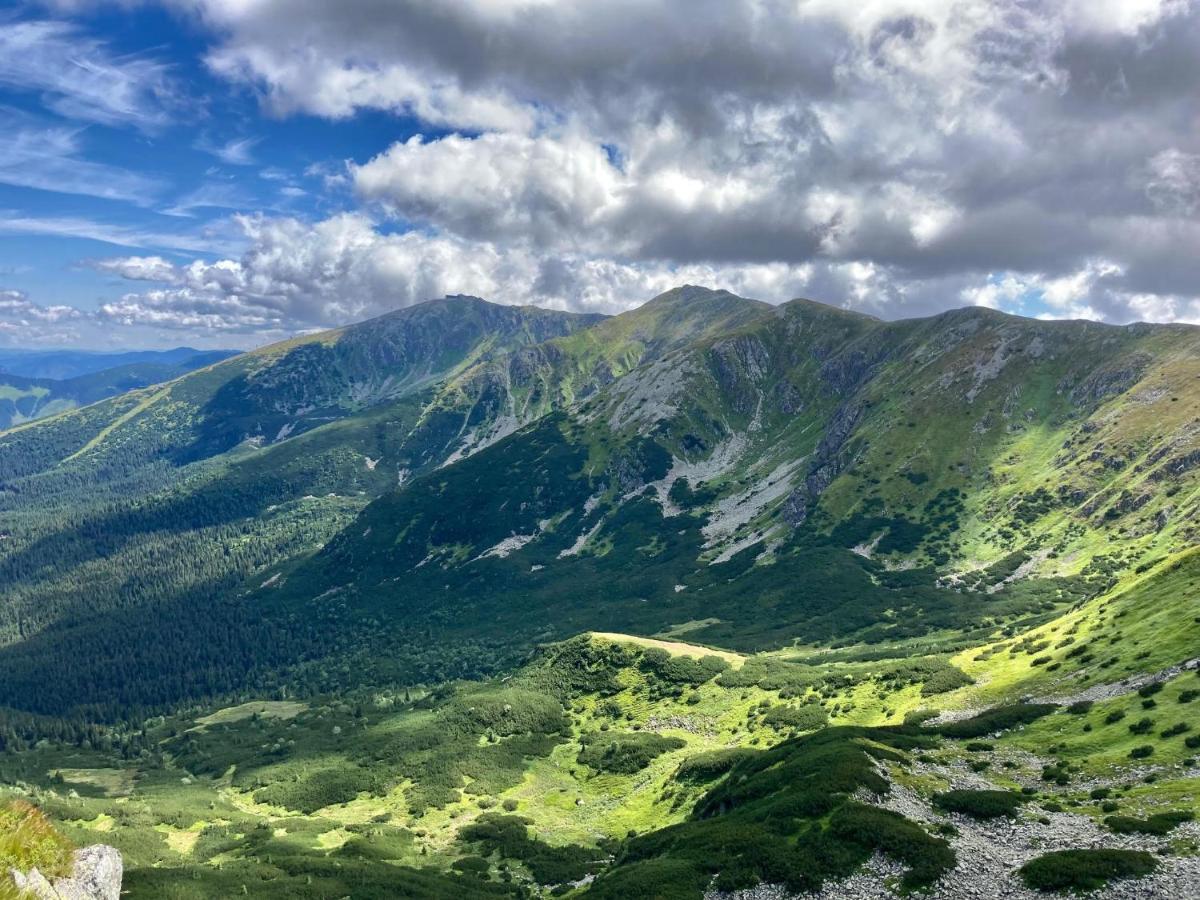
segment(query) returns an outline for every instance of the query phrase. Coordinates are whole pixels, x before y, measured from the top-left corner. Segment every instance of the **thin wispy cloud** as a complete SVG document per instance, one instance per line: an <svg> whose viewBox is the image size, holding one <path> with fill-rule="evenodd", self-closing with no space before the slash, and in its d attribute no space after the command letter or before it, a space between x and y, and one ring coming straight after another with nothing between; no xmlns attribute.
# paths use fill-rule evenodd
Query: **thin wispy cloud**
<svg viewBox="0 0 1200 900"><path fill-rule="evenodd" d="M248 137L231 140L223 143L216 143L203 139L197 143L197 149L214 156L228 165L247 166L255 164L256 160L252 152L262 139L258 137Z"/></svg>
<svg viewBox="0 0 1200 900"><path fill-rule="evenodd" d="M44 106L65 118L114 126L129 125L145 130L159 129L171 121L171 110L179 101L178 89L172 78L169 65L148 56L115 53L107 43L89 35L72 23L55 20L0 21L0 87L37 95Z"/></svg>
<svg viewBox="0 0 1200 900"><path fill-rule="evenodd" d="M87 160L83 147L84 132L78 127L52 125L40 120L0 110L0 130L6 135L0 143L0 183L58 193L75 194L148 206L165 190L161 180L120 167Z"/></svg>
<svg viewBox="0 0 1200 900"><path fill-rule="evenodd" d="M202 253L227 253L236 250L238 242L223 234L171 233L115 224L77 216L36 216L24 215L16 211L0 209L0 233L42 235L63 238L86 239L128 248L169 249Z"/></svg>
<svg viewBox="0 0 1200 900"><path fill-rule="evenodd" d="M210 182L201 185L178 198L175 202L162 210L163 214L179 217L193 217L199 210L216 209L245 210L254 204L237 187L231 184L216 182Z"/></svg>

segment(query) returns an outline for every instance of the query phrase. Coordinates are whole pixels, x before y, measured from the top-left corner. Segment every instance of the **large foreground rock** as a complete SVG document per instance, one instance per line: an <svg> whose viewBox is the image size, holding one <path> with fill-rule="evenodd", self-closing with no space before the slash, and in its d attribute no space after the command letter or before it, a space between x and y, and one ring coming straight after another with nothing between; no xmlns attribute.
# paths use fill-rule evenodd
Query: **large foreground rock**
<svg viewBox="0 0 1200 900"><path fill-rule="evenodd" d="M119 900L123 875L123 862L119 852L115 848L105 845L94 845L75 851L72 873L69 877L55 878L52 884L36 867L25 874L13 869L12 876L16 886L38 900Z"/></svg>

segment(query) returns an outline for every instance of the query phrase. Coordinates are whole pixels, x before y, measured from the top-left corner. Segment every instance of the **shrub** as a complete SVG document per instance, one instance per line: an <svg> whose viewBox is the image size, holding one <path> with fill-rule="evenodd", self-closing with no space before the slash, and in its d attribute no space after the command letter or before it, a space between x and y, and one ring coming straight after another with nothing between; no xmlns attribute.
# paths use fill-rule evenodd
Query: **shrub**
<svg viewBox="0 0 1200 900"><path fill-rule="evenodd" d="M828 722L828 715L822 707L814 704L808 704L798 707L779 705L772 706L765 715L763 720L765 724L781 729L791 729L801 731L809 731L818 729L825 726Z"/></svg>
<svg viewBox="0 0 1200 900"><path fill-rule="evenodd" d="M1082 700L1070 704L1067 708L1067 712L1071 714L1078 715L1086 714L1094 705L1094 701L1088 700Z"/></svg>
<svg viewBox="0 0 1200 900"><path fill-rule="evenodd" d="M1051 704L1015 704L985 711L971 718L938 726L930 729L947 737L961 739L982 737L995 732L1010 729L1036 720L1054 711L1056 707Z"/></svg>
<svg viewBox="0 0 1200 900"><path fill-rule="evenodd" d="M714 655L707 655L698 660L688 656L674 655L658 647L651 647L644 650L639 666L643 671L663 682L674 685L699 685L722 673L730 668L728 661Z"/></svg>
<svg viewBox="0 0 1200 900"><path fill-rule="evenodd" d="M977 819L987 819L1005 816L1014 816L1025 799L1021 794L1010 791L998 790L953 790L933 795L933 805L942 810L959 813Z"/></svg>
<svg viewBox="0 0 1200 900"><path fill-rule="evenodd" d="M529 820L522 817L488 813L460 830L459 841L475 844L486 854L496 853L505 858L519 861L525 864L540 884L557 884L580 879L597 868L602 855L600 851L575 845L553 846L528 835Z"/></svg>
<svg viewBox="0 0 1200 900"><path fill-rule="evenodd" d="M1129 751L1130 758L1137 759L1143 759L1151 756L1154 752L1153 746L1147 745L1142 745Z"/></svg>
<svg viewBox="0 0 1200 900"><path fill-rule="evenodd" d="M1193 820L1194 816L1190 811L1179 810L1154 814L1144 819L1128 816L1109 816L1104 821L1105 825L1115 833L1124 834L1140 833L1161 836L1168 833L1181 823Z"/></svg>
<svg viewBox="0 0 1200 900"><path fill-rule="evenodd" d="M1181 722L1167 728L1160 733L1161 737L1166 738L1170 738L1189 731L1191 727L1186 723Z"/></svg>
<svg viewBox="0 0 1200 900"><path fill-rule="evenodd" d="M740 760L752 755L753 751L742 748L727 748L700 753L687 758L681 763L674 776L676 781L698 784L709 783L724 775Z"/></svg>
<svg viewBox="0 0 1200 900"><path fill-rule="evenodd" d="M1163 690L1163 684L1160 682L1154 682L1143 686L1137 690L1138 695L1144 698L1149 698Z"/></svg>
<svg viewBox="0 0 1200 900"><path fill-rule="evenodd" d="M620 774L633 774L649 766L659 755L685 746L685 741L675 737L666 737L652 733L610 733L604 734L590 734L582 738L583 748L578 756L578 762L598 771Z"/></svg>
<svg viewBox="0 0 1200 900"><path fill-rule="evenodd" d="M1186 738L1184 744L1189 749L1193 749L1200 748L1200 735L1193 735Z"/></svg>
<svg viewBox="0 0 1200 900"><path fill-rule="evenodd" d="M314 771L295 781L280 781L266 786L254 792L253 796L256 801L299 811L308 814L327 806L348 802L356 798L359 793L374 790L379 786L377 776L358 766L344 766Z"/></svg>
<svg viewBox="0 0 1200 900"><path fill-rule="evenodd" d="M1188 689L1181 692L1177 699L1179 703L1184 704L1191 703L1200 695L1200 691L1192 689Z"/></svg>
<svg viewBox="0 0 1200 900"><path fill-rule="evenodd" d="M1110 880L1148 875L1155 870L1157 863L1151 854L1141 851L1105 849L1077 849L1047 853L1028 862L1018 872L1029 887L1042 891L1089 891L1101 888Z"/></svg>
<svg viewBox="0 0 1200 900"><path fill-rule="evenodd" d="M465 874L472 874L482 878L486 877L489 870L489 864L486 859L476 856L467 856L459 859L452 863L451 868Z"/></svg>
<svg viewBox="0 0 1200 900"><path fill-rule="evenodd" d="M1147 734L1153 729L1154 724L1152 719L1145 717L1138 721L1128 726L1130 733L1136 735L1142 735Z"/></svg>
<svg viewBox="0 0 1200 900"><path fill-rule="evenodd" d="M1111 725L1121 721L1126 715L1126 711L1122 709L1116 709L1109 713L1105 718L1105 724Z"/></svg>
<svg viewBox="0 0 1200 900"><path fill-rule="evenodd" d="M915 823L892 811L856 803L847 803L830 818L830 830L837 836L896 858L909 867L902 880L902 887L915 888L930 885L955 866L955 853L947 841L931 836Z"/></svg>
<svg viewBox="0 0 1200 900"><path fill-rule="evenodd" d="M949 665L947 667L936 672L925 681L921 689L921 696L930 696L949 692L974 683L973 679L957 668Z"/></svg>
<svg viewBox="0 0 1200 900"><path fill-rule="evenodd" d="M994 745L987 742L972 741L966 744L965 749L969 752L988 752L994 750Z"/></svg>
<svg viewBox="0 0 1200 900"><path fill-rule="evenodd" d="M915 709L906 713L903 719L903 724L907 726L917 726L937 716L937 711L929 709Z"/></svg>

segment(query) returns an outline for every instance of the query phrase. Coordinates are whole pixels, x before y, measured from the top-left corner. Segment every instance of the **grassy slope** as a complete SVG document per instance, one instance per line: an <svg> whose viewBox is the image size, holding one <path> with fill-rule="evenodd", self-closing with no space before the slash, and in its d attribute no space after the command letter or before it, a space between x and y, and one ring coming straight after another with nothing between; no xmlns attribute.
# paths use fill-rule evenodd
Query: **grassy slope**
<svg viewBox="0 0 1200 900"><path fill-rule="evenodd" d="M391 867L411 866L453 878L452 862L479 853L463 829L496 815L526 816L538 841L551 848L600 847L601 858L629 834L648 838L618 855L626 864L600 880L597 892L644 890L662 876L657 858L682 866L707 839L702 821L664 843L664 828L687 821L728 765L694 781L680 765L733 747L752 752L780 745L796 732L773 709L823 709L833 725L879 727L918 709L963 703L979 706L1053 686L1010 678L1003 689L969 662L985 651L979 647L955 659L980 680L956 694L921 695L933 669L914 669L907 653L773 654L737 659L724 673L680 681L640 659L647 648L669 650L668 658L693 661L709 655L707 647L607 634L553 648L503 683L324 699L311 704L270 703L198 717L199 730L185 718L152 721L148 733L159 748L131 763L102 750L40 749L5 758L3 780L22 783L79 843L101 837L126 853L132 896L186 897L251 881L262 896L286 896L315 882L324 890L359 888L362 896L384 896L403 882ZM1137 693L1099 702L1084 715L1059 711L992 741L990 753L970 752L967 739L942 741L916 771L907 752L887 755L890 778L925 801L954 782L969 763L989 762L983 776L1000 789L1034 788L1036 804L1065 806L1100 823L1105 814L1090 794L1097 785L1107 785L1121 815L1144 815L1165 809L1200 811L1200 801L1181 738L1158 738L1157 728L1188 718L1182 692L1200 683L1189 671L1174 678L1157 694L1156 731L1146 738L1129 736L1127 723L1142 713ZM632 774L597 771L577 761L586 734L605 740L651 732L681 742ZM1097 605L1134 622L1194 576L1186 565ZM511 845L499 854L484 853L493 888L501 889L508 878L529 886L541 858ZM330 772L367 775L326 806L310 810L306 792L320 794ZM551 713L534 712L527 688L559 699L567 717L562 731ZM858 741L891 740L885 732L847 732L849 744L834 729L829 738L851 756ZM1143 781L1147 763L1128 759L1128 748L1147 741L1157 745L1152 780ZM529 727L547 741L514 757L503 750ZM1044 765L1062 766L1067 774L1059 785L1041 778ZM465 759L448 783L438 759ZM462 886L439 882L428 896L449 896ZM1130 707L1126 720L1102 724L1112 709ZM284 789L283 804L265 797L274 784ZM1142 652L1130 632L1129 659ZM678 896L695 896L683 879ZM379 865L393 875L380 883Z"/></svg>

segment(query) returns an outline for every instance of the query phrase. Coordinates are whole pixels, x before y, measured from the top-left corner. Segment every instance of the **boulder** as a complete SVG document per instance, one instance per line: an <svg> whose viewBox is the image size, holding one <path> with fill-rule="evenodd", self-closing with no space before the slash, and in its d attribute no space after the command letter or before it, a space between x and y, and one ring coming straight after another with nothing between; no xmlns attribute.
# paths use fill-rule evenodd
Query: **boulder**
<svg viewBox="0 0 1200 900"><path fill-rule="evenodd" d="M12 870L13 881L19 890L38 900L119 900L123 875L123 862L119 852L115 848L105 845L93 845L74 852L72 874L68 877L55 878L51 883L36 867L27 873Z"/></svg>

